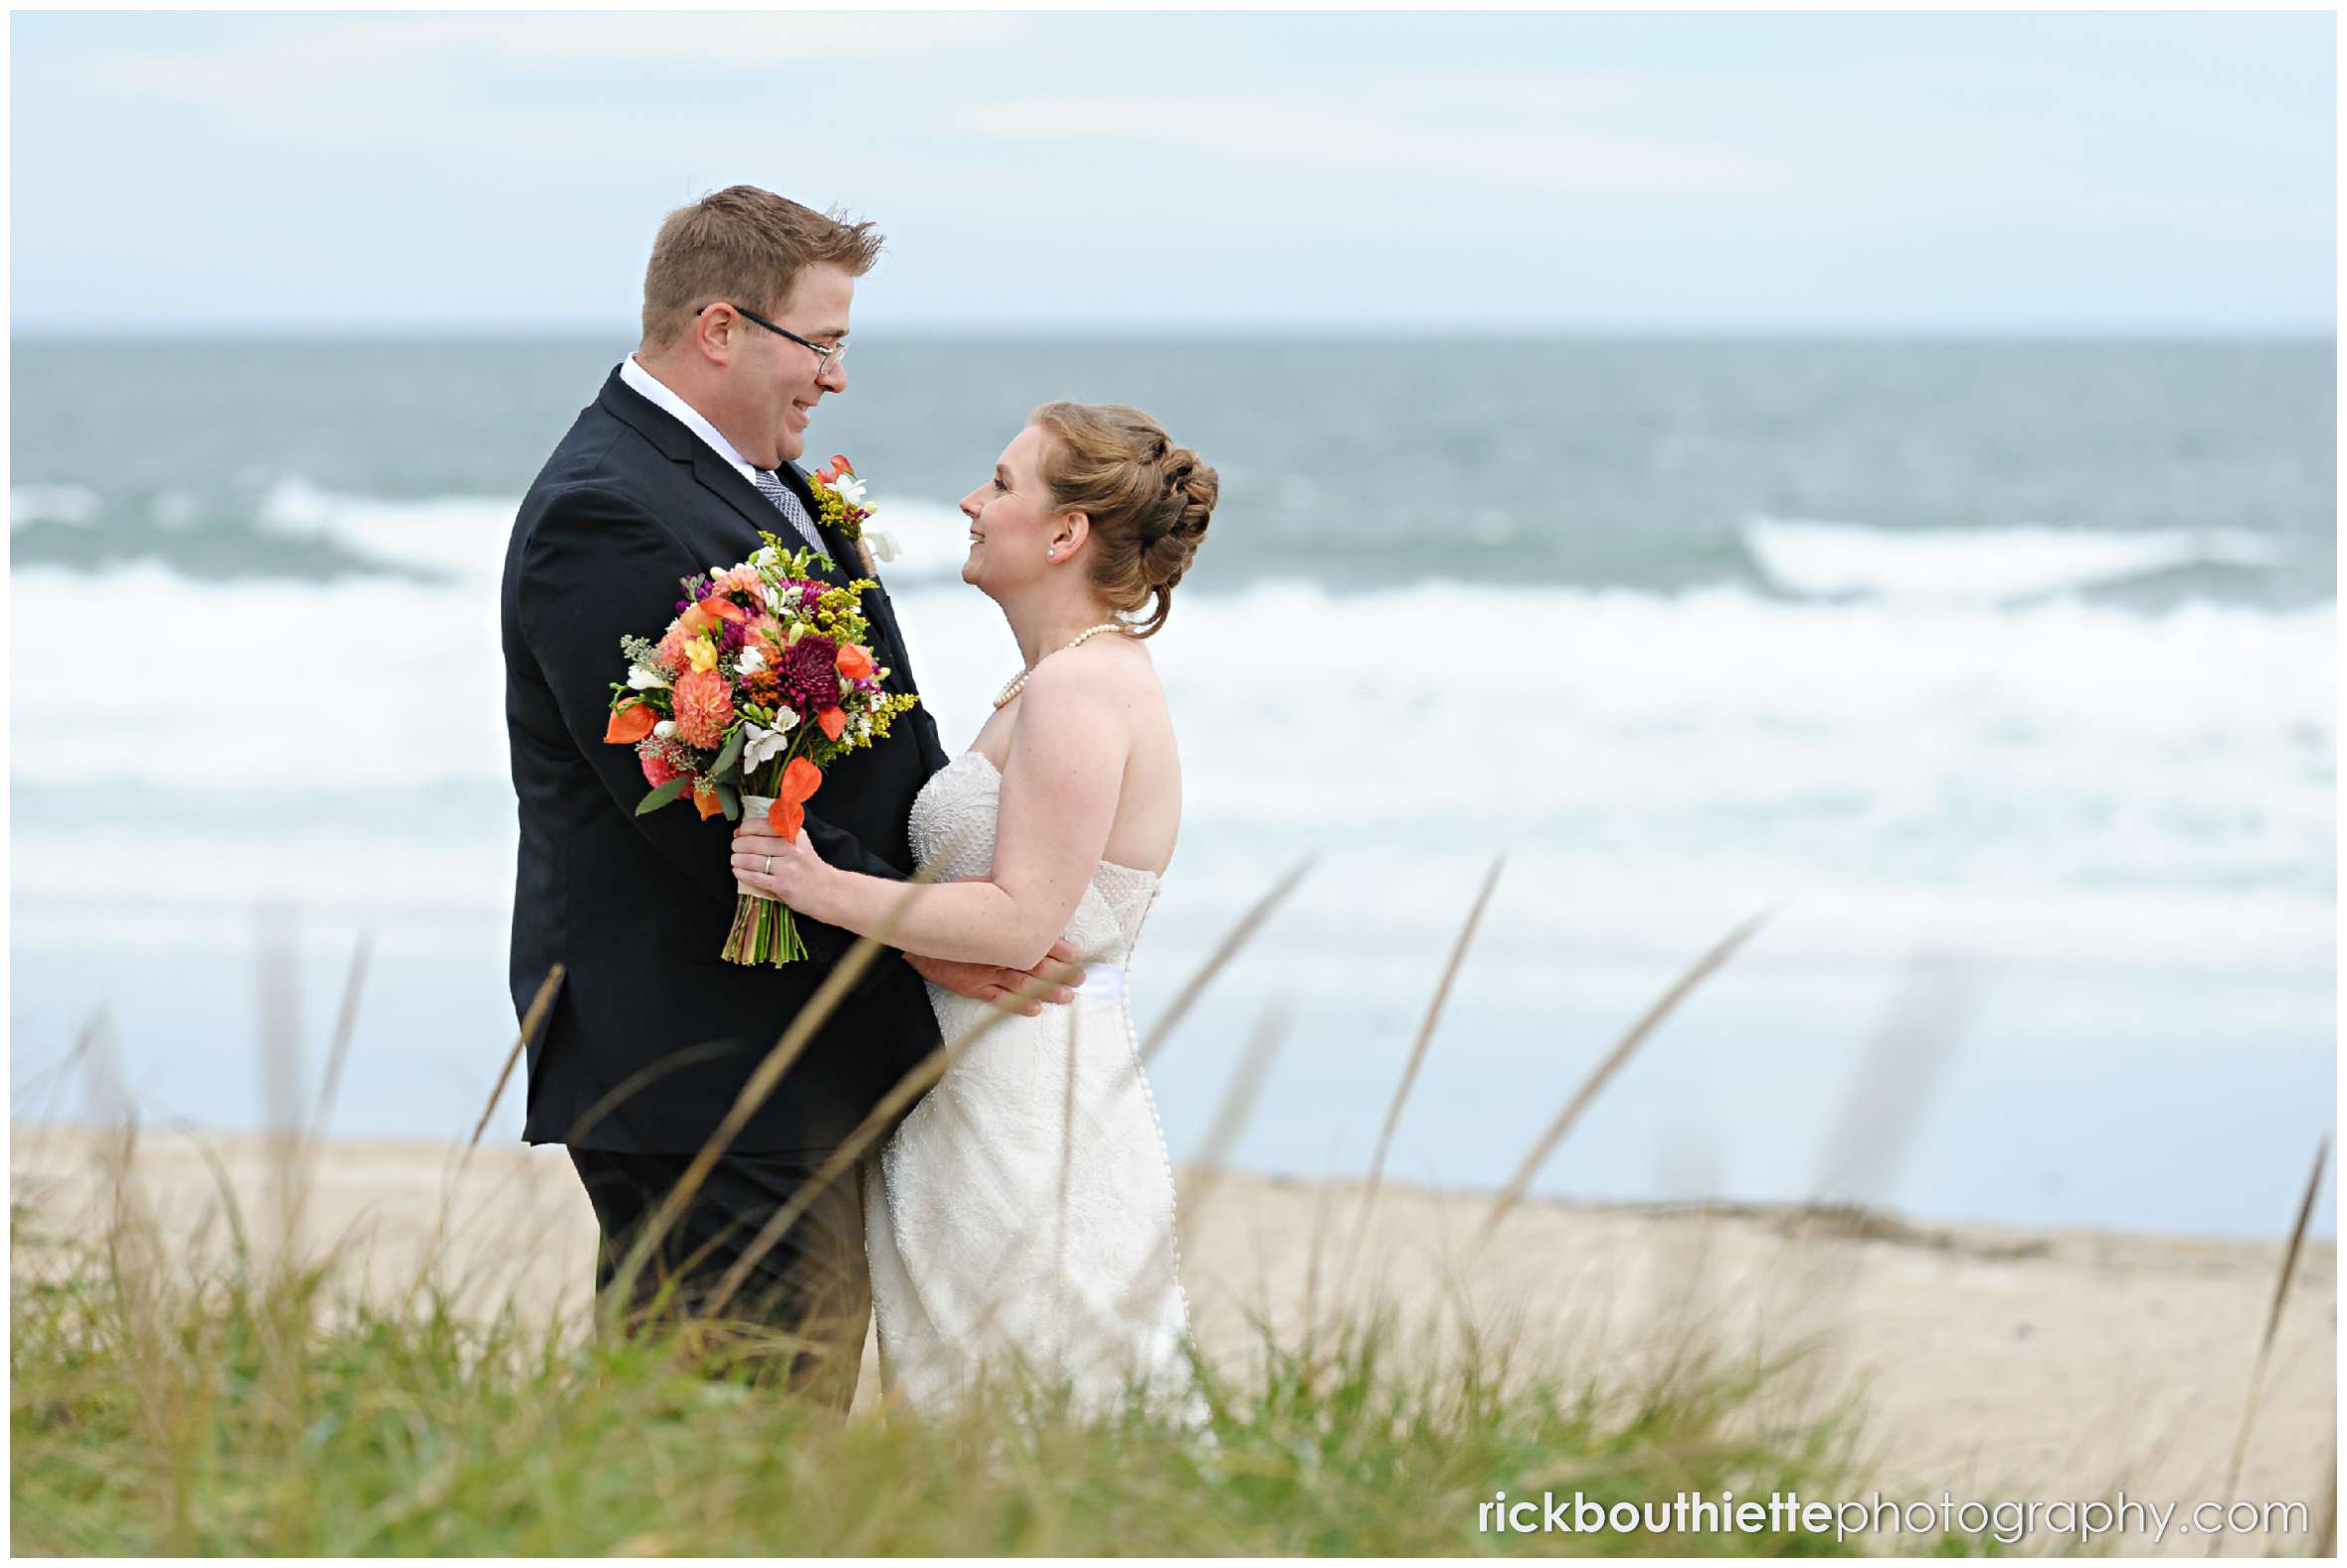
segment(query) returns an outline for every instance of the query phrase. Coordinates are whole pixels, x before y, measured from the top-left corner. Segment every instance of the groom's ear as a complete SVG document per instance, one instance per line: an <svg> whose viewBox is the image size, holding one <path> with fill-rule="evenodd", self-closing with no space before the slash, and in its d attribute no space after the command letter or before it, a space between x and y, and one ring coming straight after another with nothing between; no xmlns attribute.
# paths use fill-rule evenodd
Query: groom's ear
<svg viewBox="0 0 2347 1568"><path fill-rule="evenodd" d="M730 308L711 308L703 311L694 321L694 342L704 355L715 363L728 363L744 323Z"/></svg>

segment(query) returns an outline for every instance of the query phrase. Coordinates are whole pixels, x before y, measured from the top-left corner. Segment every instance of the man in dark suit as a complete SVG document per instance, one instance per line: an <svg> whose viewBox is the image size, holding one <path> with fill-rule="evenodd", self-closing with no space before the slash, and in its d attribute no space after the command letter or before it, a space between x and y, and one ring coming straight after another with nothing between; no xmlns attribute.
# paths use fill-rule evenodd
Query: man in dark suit
<svg viewBox="0 0 2347 1568"><path fill-rule="evenodd" d="M764 530L827 554L836 584L859 575L856 546L826 527L797 462L814 407L847 388L842 359L855 281L877 259L879 235L753 187L735 186L671 214L657 236L645 279L641 343L577 419L521 502L500 593L507 713L520 831L510 975L517 1010L525 1012L556 962L567 978L528 1049L527 1141L567 1144L603 1230L597 1288L609 1292L629 1244L740 1097L748 1078L853 941L842 931L800 919L810 959L777 969L721 960L737 893L729 868L731 824L679 802L637 817L647 784L632 747L604 743L611 683L624 674L623 635L657 637L674 616L681 579L748 559ZM1027 973L884 954L825 1023L718 1161L632 1287L632 1308L660 1298L688 1317L787 1203L807 1206L726 1309L792 1336L777 1364L842 1408L852 1394L870 1307L856 1172L810 1193L814 1173L896 1083L940 1046L923 980L1003 1001ZM887 878L911 874L908 816L916 792L947 760L930 713L915 707L883 742L835 762L807 809L806 829L827 862ZM918 690L887 594L862 596L889 689Z"/></svg>

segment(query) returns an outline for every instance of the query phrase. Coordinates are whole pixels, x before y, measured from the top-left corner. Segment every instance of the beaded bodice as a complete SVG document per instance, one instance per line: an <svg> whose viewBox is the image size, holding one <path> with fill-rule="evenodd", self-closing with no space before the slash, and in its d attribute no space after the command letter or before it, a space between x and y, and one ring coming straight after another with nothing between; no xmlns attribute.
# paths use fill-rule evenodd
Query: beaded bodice
<svg viewBox="0 0 2347 1568"><path fill-rule="evenodd" d="M929 780L917 796L910 814L910 840L919 864L943 881L991 874L1001 780L993 763L980 752L965 752ZM1096 962L1127 963L1161 884L1157 873L1100 861L1062 937L1078 952Z"/></svg>

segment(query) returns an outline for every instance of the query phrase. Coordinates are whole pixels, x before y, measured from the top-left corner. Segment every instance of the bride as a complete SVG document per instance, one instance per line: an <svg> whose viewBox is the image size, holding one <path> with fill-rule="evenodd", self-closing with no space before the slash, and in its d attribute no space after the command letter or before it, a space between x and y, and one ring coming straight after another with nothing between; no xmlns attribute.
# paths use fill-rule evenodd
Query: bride
<svg viewBox="0 0 2347 1568"><path fill-rule="evenodd" d="M1177 1389L1186 1373L1187 1313L1177 1270L1172 1166L1135 1044L1125 982L1127 963L1176 842L1181 783L1172 724L1144 639L1161 628L1216 504L1217 474L1138 409L1055 403L1040 408L1000 455L991 479L962 500L972 541L962 576L1001 606L1024 660L968 750L926 784L912 807L911 842L935 884L916 887L830 868L803 835L786 842L753 823L735 835L735 874L808 916L927 956L1026 969L1063 938L1089 964L1072 1003L1029 1017L929 986L952 1061L890 1138L865 1178L866 1242L885 1386L919 1407L948 1404L988 1367L1022 1366L1097 1411L1132 1390Z"/></svg>

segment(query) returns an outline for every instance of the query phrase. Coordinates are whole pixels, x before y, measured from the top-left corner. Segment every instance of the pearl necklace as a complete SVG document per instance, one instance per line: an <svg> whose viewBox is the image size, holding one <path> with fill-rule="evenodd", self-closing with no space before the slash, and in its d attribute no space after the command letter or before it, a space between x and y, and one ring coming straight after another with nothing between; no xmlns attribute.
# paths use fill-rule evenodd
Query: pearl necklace
<svg viewBox="0 0 2347 1568"><path fill-rule="evenodd" d="M994 709L998 711L1016 697L1041 661L1037 659L1037 666L1029 666L1009 681L993 702ZM1063 652L1080 645L1094 636L1107 631L1120 631L1125 628L1121 622L1112 621L1094 624L1052 652Z"/></svg>

